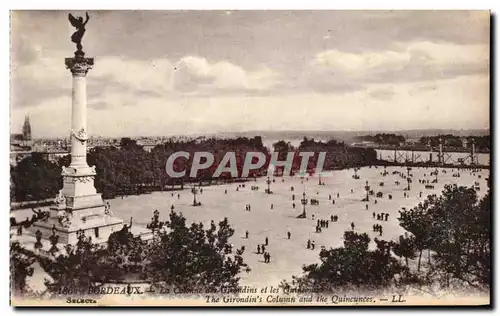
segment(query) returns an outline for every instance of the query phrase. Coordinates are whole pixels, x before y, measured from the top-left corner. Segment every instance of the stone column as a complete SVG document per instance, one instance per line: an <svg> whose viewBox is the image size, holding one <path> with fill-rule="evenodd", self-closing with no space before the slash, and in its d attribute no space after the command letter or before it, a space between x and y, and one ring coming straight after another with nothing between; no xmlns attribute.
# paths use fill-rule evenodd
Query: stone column
<svg viewBox="0 0 500 316"><path fill-rule="evenodd" d="M66 199L68 209L80 209L88 207L93 207L97 205L102 206L102 200L99 193L97 195L94 185L94 178L96 174L94 167L89 167L86 159L88 134L87 129L87 107L86 84L86 76L88 72L94 65L94 58L85 58L83 52L76 52L74 57L65 59L65 65L71 71L72 77L72 103L71 126L70 136L71 140L71 165L67 168L63 168L63 193Z"/></svg>
<svg viewBox="0 0 500 316"><path fill-rule="evenodd" d="M81 168L89 168L86 160L88 131L87 130L87 111L86 88L86 76L89 70L92 69L94 62L93 58L86 58L81 55L75 55L75 58L66 58L65 64L72 74L72 114L70 138L71 138L71 163L70 167Z"/></svg>

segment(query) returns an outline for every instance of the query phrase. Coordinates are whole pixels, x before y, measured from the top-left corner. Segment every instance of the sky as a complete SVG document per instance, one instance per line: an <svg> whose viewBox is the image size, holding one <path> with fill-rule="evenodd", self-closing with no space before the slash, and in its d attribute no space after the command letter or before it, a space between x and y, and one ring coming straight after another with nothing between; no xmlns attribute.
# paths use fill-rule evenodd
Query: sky
<svg viewBox="0 0 500 316"><path fill-rule="evenodd" d="M451 129L489 129L489 11L325 11L91 11L82 44L87 57L95 57L95 67L87 74L88 130L91 135L115 137L177 135L264 130L364 131L375 130L389 131L436 128ZM20 132L25 115L30 115L33 137L65 137L70 133L72 73L64 67L64 57L71 57L76 49L69 39L74 30L69 23L66 11L12 11L11 19L11 131ZM78 17L86 12L72 12Z"/></svg>

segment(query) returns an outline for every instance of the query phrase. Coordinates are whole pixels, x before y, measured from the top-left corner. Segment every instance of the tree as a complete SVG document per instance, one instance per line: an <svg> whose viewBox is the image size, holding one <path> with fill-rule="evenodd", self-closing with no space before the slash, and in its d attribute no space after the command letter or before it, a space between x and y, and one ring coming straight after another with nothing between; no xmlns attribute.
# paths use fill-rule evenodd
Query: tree
<svg viewBox="0 0 500 316"><path fill-rule="evenodd" d="M325 292L330 292L338 290L338 288L348 289L353 287L357 290L366 290L386 287L392 283L395 275L400 274L405 270L391 254L391 244L385 241L376 239L377 248L373 251L368 250L370 239L366 233L360 234L350 231L344 232L344 247L327 250L323 249L320 253L321 264L314 264L303 267L304 275L300 277L294 277L294 281L292 285L286 282L282 283L281 286L291 289L295 288L300 291Z"/></svg>
<svg viewBox="0 0 500 316"><path fill-rule="evenodd" d="M47 160L41 154L33 153L32 155L27 157L20 161L18 165L11 169L11 179L14 192L15 201L21 201L40 200L54 197L62 186L61 169L58 165Z"/></svg>
<svg viewBox="0 0 500 316"><path fill-rule="evenodd" d="M228 254L226 250L230 247L229 239L234 233L226 218L219 223L218 227L212 222L209 229L204 229L203 223L193 223L188 228L184 216L171 211L170 220L166 222L166 229L158 233L158 238L154 239L148 247L149 251L148 255L149 261L146 267L146 276L155 283L159 283L165 286L174 286L181 289L211 289L223 287L234 288L238 286L239 279L238 275L242 268L249 271L241 256L243 249L239 249L236 254Z"/></svg>
<svg viewBox="0 0 500 316"><path fill-rule="evenodd" d="M65 248L65 254L61 254L54 258L49 258L39 257L39 262L42 267L52 279L45 282L47 289L55 296L68 294L63 291L68 288L75 294L85 295L89 293L89 289L100 286L107 282L111 282L120 281L126 273L117 266L121 259L114 254L109 252L103 247L97 244L92 243L91 239L81 235L79 241L76 246L68 245Z"/></svg>
<svg viewBox="0 0 500 316"><path fill-rule="evenodd" d="M34 271L32 265L36 260L32 254L28 253L20 246L19 242L15 242L10 245L10 264L11 286L12 291L16 295L21 295L25 294L27 290L26 285L26 280L28 276L32 276Z"/></svg>
<svg viewBox="0 0 500 316"><path fill-rule="evenodd" d="M392 246L393 251L397 256L405 258L405 263L407 268L409 268L409 262L408 264L409 259L414 259L416 258L416 254L417 249L416 245L415 238L414 236L401 236L403 235L399 236L399 242L394 242Z"/></svg>
<svg viewBox="0 0 500 316"><path fill-rule="evenodd" d="M400 225L414 235L416 248L419 252L419 258L418 271L420 271L420 259L423 250L428 249L429 264L431 256L433 260L432 268L429 272L431 277L447 287L454 283L467 284L474 287L488 287L490 283L490 231L490 192L479 203L475 189L454 185L446 185L441 196L430 196L423 202L413 209L400 212Z"/></svg>

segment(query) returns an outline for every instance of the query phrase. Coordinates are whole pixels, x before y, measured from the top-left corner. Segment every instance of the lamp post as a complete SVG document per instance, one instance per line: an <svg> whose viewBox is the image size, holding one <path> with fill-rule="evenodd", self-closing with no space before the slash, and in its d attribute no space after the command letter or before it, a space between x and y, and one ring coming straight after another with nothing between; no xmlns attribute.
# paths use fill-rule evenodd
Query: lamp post
<svg viewBox="0 0 500 316"><path fill-rule="evenodd" d="M83 230L81 229L79 229L76 233L78 241L77 245L81 245L81 244L83 241L85 237L85 234Z"/></svg>
<svg viewBox="0 0 500 316"><path fill-rule="evenodd" d="M369 200L369 194L370 186L368 185L368 181L365 182L366 198L367 203Z"/></svg>
<svg viewBox="0 0 500 316"><path fill-rule="evenodd" d="M270 186L271 182L270 178L268 175L267 180L266 182L268 186L267 191L268 194L271 194Z"/></svg>
<svg viewBox="0 0 500 316"><path fill-rule="evenodd" d="M36 242L35 243L34 248L37 249L42 248L43 246L41 242L42 234L43 233L39 230L38 229L35 233ZM22 227L21 225L20 227Z"/></svg>
<svg viewBox="0 0 500 316"><path fill-rule="evenodd" d="M57 235L56 234L56 230L54 226L52 230L52 234L49 238L51 244L51 248L49 250L50 253L53 254L57 252L58 252L57 244L59 240L59 236Z"/></svg>
<svg viewBox="0 0 500 316"><path fill-rule="evenodd" d="M411 167L407 167L407 190L410 191L410 181L411 183L410 175Z"/></svg>
<svg viewBox="0 0 500 316"><path fill-rule="evenodd" d="M193 206L198 206L198 203L196 199L196 195L198 192L196 188L196 185L194 185L192 189L191 190L191 191L193 195Z"/></svg>
<svg viewBox="0 0 500 316"><path fill-rule="evenodd" d="M306 216L306 210L307 200L305 190L303 193L303 198L301 199L301 203L303 206L303 210L302 217L305 218Z"/></svg>

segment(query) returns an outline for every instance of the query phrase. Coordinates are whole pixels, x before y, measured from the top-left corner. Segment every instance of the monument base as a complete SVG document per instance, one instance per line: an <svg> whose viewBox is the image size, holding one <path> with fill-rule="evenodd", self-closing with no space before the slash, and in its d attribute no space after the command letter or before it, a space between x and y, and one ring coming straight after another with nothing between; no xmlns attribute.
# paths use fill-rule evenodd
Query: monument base
<svg viewBox="0 0 500 316"><path fill-rule="evenodd" d="M77 232L83 232L86 237L92 237L93 242L98 243L106 242L111 234L122 229L124 224L123 220L115 217L108 217L98 221L90 221L76 225L67 226L63 226L50 219L45 222L35 222L30 229L33 234L38 230L42 233L42 239L47 239L53 235L53 230L59 237L59 243L66 244L76 244L78 240Z"/></svg>
<svg viewBox="0 0 500 316"><path fill-rule="evenodd" d="M60 255L66 254L65 247L68 243L62 242L61 238L65 235L60 232L56 232L61 237L57 244L57 252L51 254L50 250L52 246L49 240L45 236L40 241L42 248L35 248L36 240L35 234L32 229L29 229L21 235L17 235L15 229L11 229L11 242L19 242L23 248L36 254L48 258L54 258ZM137 225L133 225L129 231L133 234L134 237L138 237L145 241L153 238L153 235L151 231L145 227ZM100 238L92 238L92 242L106 246L107 244L107 239L100 235ZM45 230L44 234L52 235L52 229L47 231L45 227L38 226L35 230ZM68 239L70 239L77 234L75 232L67 232ZM86 236L90 235L90 231L85 231ZM122 225L118 225L115 229L121 229Z"/></svg>

